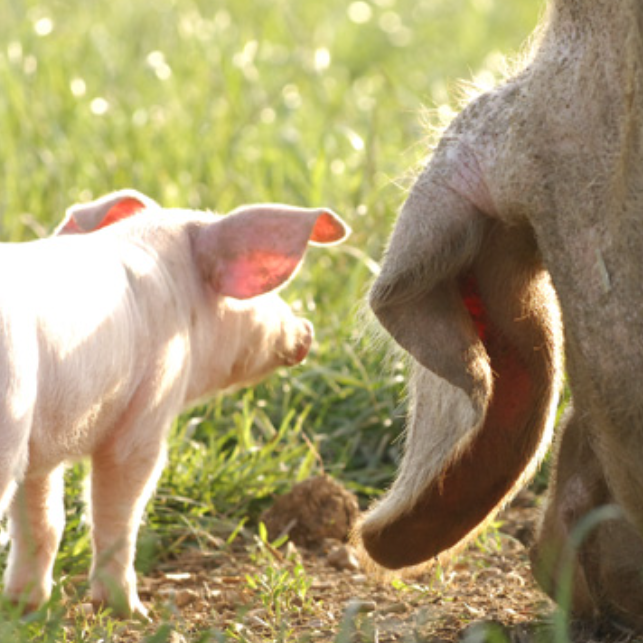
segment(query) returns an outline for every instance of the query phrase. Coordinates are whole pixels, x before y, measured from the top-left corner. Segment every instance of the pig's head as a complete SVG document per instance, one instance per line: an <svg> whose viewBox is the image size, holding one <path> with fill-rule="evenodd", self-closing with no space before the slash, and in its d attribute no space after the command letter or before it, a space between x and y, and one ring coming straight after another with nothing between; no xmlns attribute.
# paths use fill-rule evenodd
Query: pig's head
<svg viewBox="0 0 643 643"><path fill-rule="evenodd" d="M369 300L380 323L412 358L413 377L409 426L401 469L389 493L367 514L358 532L366 550L381 565L394 569L424 562L473 536L529 475L548 445L562 373L564 325L566 367L577 411L583 414L581 426L565 439L591 445L591 461L562 446L557 475L559 492L553 494L535 557L556 561L577 520L606 501L618 504L624 516L598 528L575 562L572 604L577 613L620 611L640 628L643 588L640 581L643 528L643 403L639 385L643 364L641 276L643 272L642 173L643 55L643 4L632 1L553 0L533 58L517 76L471 102L449 126L403 206ZM551 589L547 564L537 576ZM617 583L624 571L626 590Z"/></svg>
<svg viewBox="0 0 643 643"><path fill-rule="evenodd" d="M190 259L197 271L203 300L208 308L205 344L216 346L215 364L207 364L195 377L198 381L190 397L199 397L219 389L254 384L277 367L298 365L307 355L313 339L313 328L310 322L297 316L277 293L299 270L307 245L332 245L342 242L349 233L349 227L329 209L306 209L277 204L261 204L240 208L225 216L182 210L170 211L170 221L188 230ZM159 204L134 190L121 190L90 203L72 206L56 231L57 235L91 233L128 219L149 210L158 217L146 221L146 227L168 220ZM145 233L146 241L164 237L158 230L156 235Z"/></svg>
<svg viewBox="0 0 643 643"><path fill-rule="evenodd" d="M306 357L313 338L312 325L306 320L297 317L275 292L291 279L299 267L308 244L329 245L341 242L348 235L348 228L337 215L325 209L302 209L279 205L259 205L241 208L220 219L217 223L197 230L194 236L193 248L204 279L213 293L226 299L224 316L233 316L243 327L242 345L238 351L229 382L234 385L244 385L255 382L276 367L296 365Z"/></svg>
<svg viewBox="0 0 643 643"><path fill-rule="evenodd" d="M393 233L382 269L370 293L370 303L380 322L412 357L412 404L402 467L388 495L367 514L359 532L367 552L380 565L393 569L421 564L473 537L534 470L551 439L562 368L562 336L557 301L548 276L542 265L533 233L527 225L504 226L480 209L489 206L489 193L474 156L464 144L445 142L412 190ZM471 191L463 196L463 186Z"/></svg>

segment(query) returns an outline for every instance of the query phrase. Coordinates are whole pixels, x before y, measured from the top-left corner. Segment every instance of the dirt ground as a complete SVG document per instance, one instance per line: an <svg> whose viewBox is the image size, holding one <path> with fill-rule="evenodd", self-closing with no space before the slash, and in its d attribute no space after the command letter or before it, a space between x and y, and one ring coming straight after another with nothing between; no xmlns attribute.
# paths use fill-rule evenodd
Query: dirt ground
<svg viewBox="0 0 643 643"><path fill-rule="evenodd" d="M151 609L152 621L170 623L166 638L152 639L180 643L201 639L195 633L209 630L242 641L376 642L441 643L448 641L532 643L555 640L551 618L553 604L537 589L530 573L525 543L529 542L538 516L537 498L526 491L498 518L498 527L483 541L471 546L448 569L401 582L379 582L362 571L350 548L337 539L325 537L315 544L307 532L308 546L292 545L278 551L255 538L254 542L240 538L231 545L209 552L187 551L177 559L159 566L152 575L140 580L140 596ZM627 631L610 632L575 628L573 641L623 643L637 640ZM112 640L125 643L144 640L154 629L147 625L124 625Z"/></svg>

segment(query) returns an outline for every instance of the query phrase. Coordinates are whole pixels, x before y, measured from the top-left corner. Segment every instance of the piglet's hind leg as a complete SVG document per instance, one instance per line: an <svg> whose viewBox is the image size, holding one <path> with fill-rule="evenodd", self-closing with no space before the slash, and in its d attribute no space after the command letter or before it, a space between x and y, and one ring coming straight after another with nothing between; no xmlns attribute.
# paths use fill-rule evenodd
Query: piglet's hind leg
<svg viewBox="0 0 643 643"><path fill-rule="evenodd" d="M61 466L46 474L27 475L18 490L11 505L9 529L11 540L11 547L5 574L5 592L10 599L30 610L35 609L47 600L51 594L53 566L64 526L63 477L63 467Z"/></svg>

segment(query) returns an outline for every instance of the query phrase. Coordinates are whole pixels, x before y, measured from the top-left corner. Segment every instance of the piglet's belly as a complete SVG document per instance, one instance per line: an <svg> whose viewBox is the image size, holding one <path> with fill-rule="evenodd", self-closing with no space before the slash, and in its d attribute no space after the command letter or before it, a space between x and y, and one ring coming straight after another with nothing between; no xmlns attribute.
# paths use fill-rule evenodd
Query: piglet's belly
<svg viewBox="0 0 643 643"><path fill-rule="evenodd" d="M30 469L54 466L64 461L76 459L90 455L98 448L109 440L113 433L124 428L126 409L123 401L109 398L85 406L84 408L67 406L47 409L45 404L36 415L30 439Z"/></svg>

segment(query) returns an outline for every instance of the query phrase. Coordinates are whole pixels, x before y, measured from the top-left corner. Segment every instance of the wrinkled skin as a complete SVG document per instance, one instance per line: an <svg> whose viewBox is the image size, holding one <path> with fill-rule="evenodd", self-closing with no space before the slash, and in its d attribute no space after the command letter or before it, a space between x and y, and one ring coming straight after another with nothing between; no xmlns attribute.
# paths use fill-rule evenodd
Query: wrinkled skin
<svg viewBox="0 0 643 643"><path fill-rule="evenodd" d="M625 516L597 527L575 559L573 609L581 616L614 615L638 628L643 627L643 587L639 578L643 561L643 398L639 381L643 368L643 167L641 144L643 108L643 5L636 0L556 0L551 6L537 50L527 68L503 86L474 100L450 126L406 201L391 238L381 272L372 289L369 302L382 325L414 359L413 396L405 454L397 480L387 496L366 517L359 531L365 548L376 562L391 569L414 565L430 559L475 534L533 470L549 442L562 375L563 353L576 408L583 412L568 419L557 462L558 473L533 558L538 577L546 590L556 596L562 547L581 516L606 503L617 503ZM618 578L627 578L627 590L619 586ZM575 498L569 488L584 488Z"/></svg>

